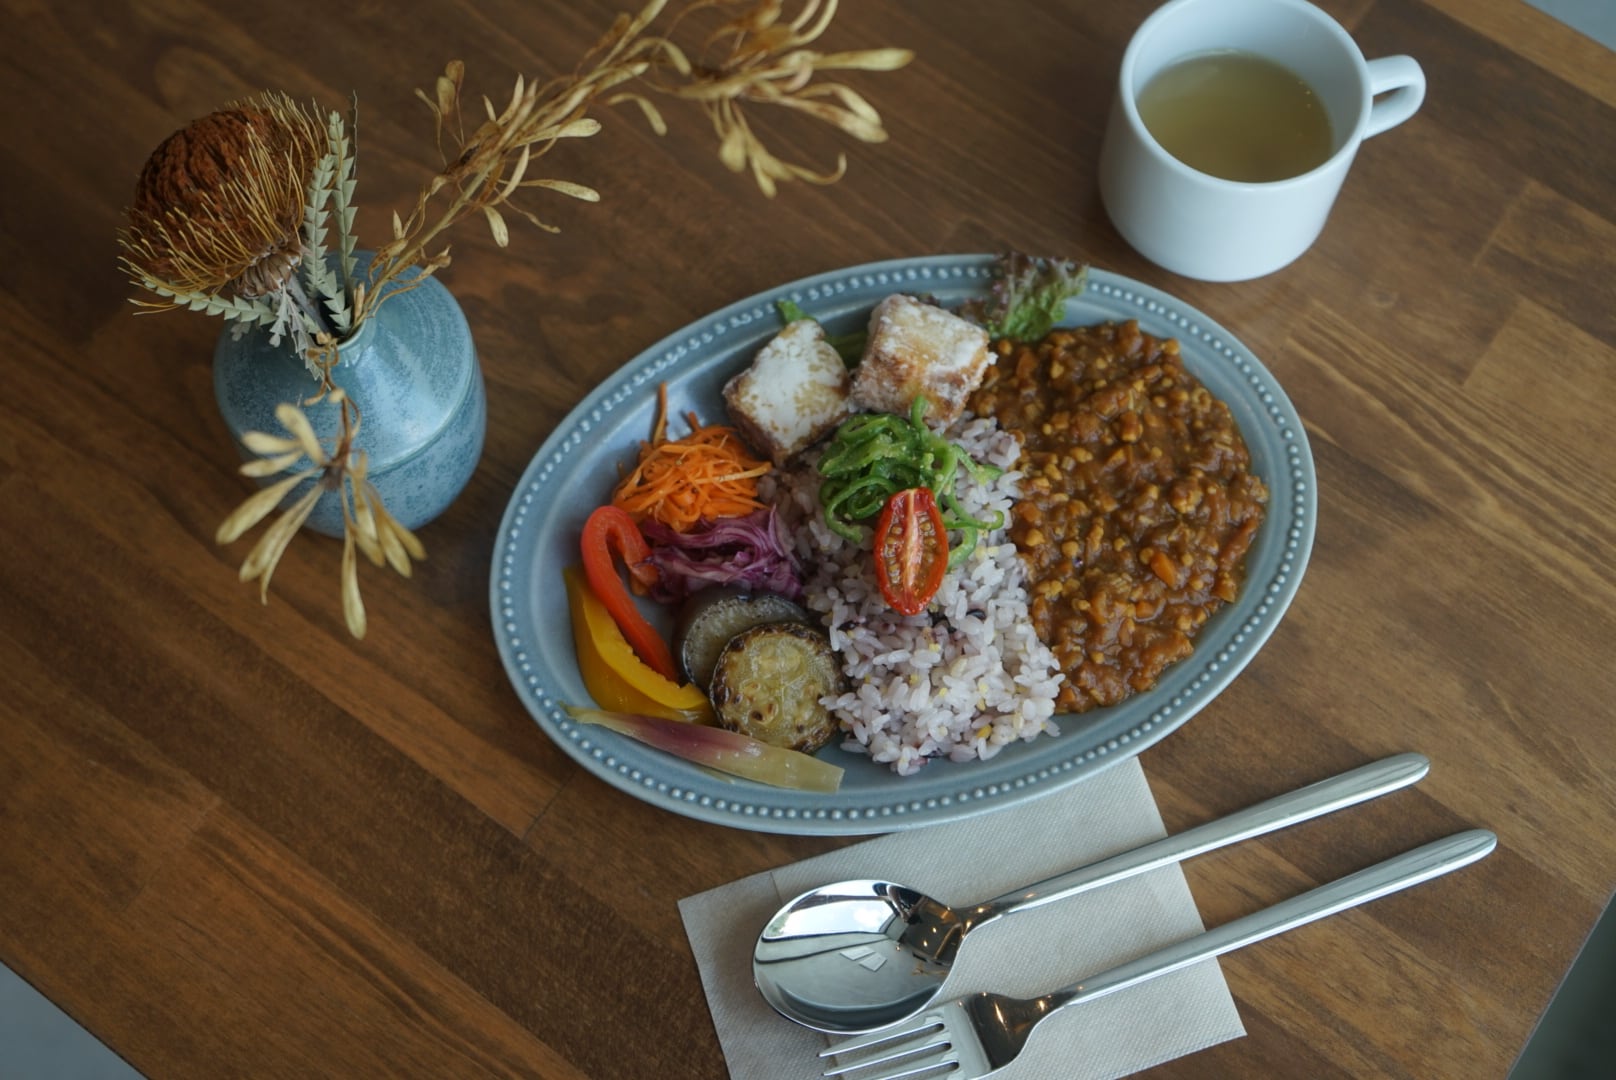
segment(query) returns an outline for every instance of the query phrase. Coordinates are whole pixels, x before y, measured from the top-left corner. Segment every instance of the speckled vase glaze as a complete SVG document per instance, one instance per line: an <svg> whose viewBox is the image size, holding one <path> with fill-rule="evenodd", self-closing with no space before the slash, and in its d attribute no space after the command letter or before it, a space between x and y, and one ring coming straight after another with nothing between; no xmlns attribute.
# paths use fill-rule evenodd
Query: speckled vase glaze
<svg viewBox="0 0 1616 1080"><path fill-rule="evenodd" d="M486 396L478 359L467 321L454 297L434 277L419 286L387 299L340 348L333 378L361 408L362 424L356 445L369 455L368 475L390 513L413 531L441 514L466 486L480 457L486 430ZM245 458L251 456L239 442L246 431L283 432L273 413L280 402L303 402L315 388L306 366L284 345L270 346L268 332L258 327L237 339L228 327L216 344L213 369L215 394L221 414ZM306 526L329 536L343 535L341 506L333 493L320 498ZM321 403L305 410L319 437L329 445L339 428L336 408ZM369 253L358 253L363 266Z"/></svg>

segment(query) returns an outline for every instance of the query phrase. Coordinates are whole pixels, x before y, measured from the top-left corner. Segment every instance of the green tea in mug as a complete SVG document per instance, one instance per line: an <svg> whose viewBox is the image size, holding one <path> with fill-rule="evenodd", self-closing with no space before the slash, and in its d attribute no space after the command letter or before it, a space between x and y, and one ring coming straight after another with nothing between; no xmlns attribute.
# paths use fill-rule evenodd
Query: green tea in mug
<svg viewBox="0 0 1616 1080"><path fill-rule="evenodd" d="M1324 163L1333 153L1333 137L1329 117L1310 84L1286 68L1267 58L1240 51L1224 50L1195 55L1174 63L1153 77L1136 99L1142 123L1161 146L1189 167L1222 179L1246 182L1270 182L1301 175Z"/></svg>

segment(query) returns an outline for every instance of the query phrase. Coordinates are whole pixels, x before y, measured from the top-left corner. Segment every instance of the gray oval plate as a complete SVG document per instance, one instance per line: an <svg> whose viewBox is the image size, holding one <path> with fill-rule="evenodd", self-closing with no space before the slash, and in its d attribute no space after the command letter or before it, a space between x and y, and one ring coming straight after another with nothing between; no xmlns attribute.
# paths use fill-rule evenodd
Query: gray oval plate
<svg viewBox="0 0 1616 1080"><path fill-rule="evenodd" d="M721 388L781 326L775 301L793 299L834 333L860 326L875 303L895 291L930 294L948 306L984 291L992 279L993 257L970 255L895 260L845 269L784 285L732 305L654 344L591 392L560 424L529 464L508 505L496 543L490 580L493 627L502 660L519 696L544 732L584 767L608 783L651 804L701 820L775 833L834 835L878 833L939 823L1030 800L1087 777L1158 742L1212 700L1254 656L1277 625L1299 586L1313 541L1316 513L1314 468L1303 426L1281 387L1250 351L1214 321L1161 291L1115 274L1091 269L1087 291L1066 308L1069 326L1134 318L1152 335L1178 338L1187 367L1232 409L1272 498L1249 557L1243 596L1207 621L1191 657L1169 669L1155 688L1110 708L1057 718L1063 733L1008 747L991 760L959 763L936 759L913 777L900 777L865 757L831 746L819 754L847 770L836 794L803 793L720 776L601 728L572 722L561 705L590 703L576 666L561 566L577 561L577 540L587 513L606 500L619 472L651 429L658 383L667 382L671 417L693 409L704 423L724 421Z"/></svg>

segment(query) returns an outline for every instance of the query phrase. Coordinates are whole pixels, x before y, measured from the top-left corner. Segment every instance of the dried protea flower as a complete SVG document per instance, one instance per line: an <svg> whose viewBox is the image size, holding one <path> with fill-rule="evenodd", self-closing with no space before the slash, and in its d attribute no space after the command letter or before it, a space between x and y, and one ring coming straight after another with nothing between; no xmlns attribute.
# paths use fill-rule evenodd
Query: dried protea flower
<svg viewBox="0 0 1616 1080"><path fill-rule="evenodd" d="M166 295L215 294L226 288L238 296L253 297L281 289L301 258L300 234L309 177L325 150L325 131L310 114L281 94L265 92L203 117L171 135L152 153L141 174L122 238L124 262L136 284Z"/></svg>

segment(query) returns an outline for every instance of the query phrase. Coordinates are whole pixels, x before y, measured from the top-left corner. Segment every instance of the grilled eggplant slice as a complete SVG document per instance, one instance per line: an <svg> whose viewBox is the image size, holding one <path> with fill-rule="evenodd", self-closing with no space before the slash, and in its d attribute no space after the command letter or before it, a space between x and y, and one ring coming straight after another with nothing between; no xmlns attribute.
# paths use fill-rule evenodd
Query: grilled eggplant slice
<svg viewBox="0 0 1616 1080"><path fill-rule="evenodd" d="M783 596L766 592L752 592L736 586L721 586L702 590L691 595L682 606L674 635L674 653L687 678L698 687L708 688L720 652L735 635L759 625L791 621L809 623L812 618L807 610Z"/></svg>
<svg viewBox="0 0 1616 1080"><path fill-rule="evenodd" d="M719 655L708 691L720 726L769 744L812 753L827 744L836 734L839 726L833 714L819 700L843 692L847 684L827 635L813 627L797 623L776 623L756 626L733 637Z"/></svg>

